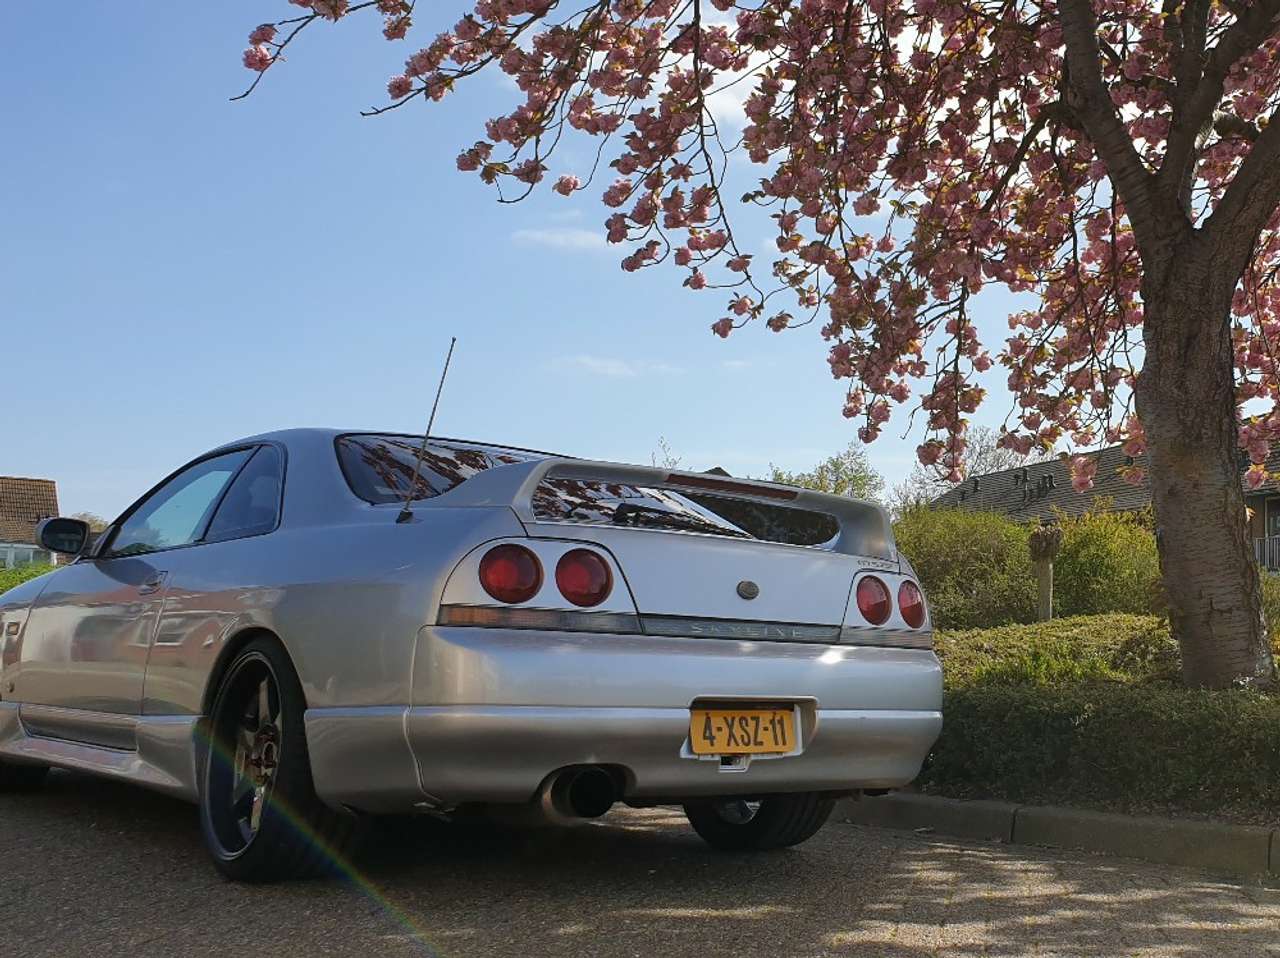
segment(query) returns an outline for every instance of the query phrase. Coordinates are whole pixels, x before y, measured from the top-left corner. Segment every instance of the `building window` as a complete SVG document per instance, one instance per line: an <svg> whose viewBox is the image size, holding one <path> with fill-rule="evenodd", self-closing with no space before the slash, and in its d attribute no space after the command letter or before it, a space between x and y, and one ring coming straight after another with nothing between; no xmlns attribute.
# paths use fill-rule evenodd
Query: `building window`
<svg viewBox="0 0 1280 958"><path fill-rule="evenodd" d="M51 553L33 546L9 544L5 545L0 544L0 568L7 569L34 563L39 564L50 564L52 560Z"/></svg>

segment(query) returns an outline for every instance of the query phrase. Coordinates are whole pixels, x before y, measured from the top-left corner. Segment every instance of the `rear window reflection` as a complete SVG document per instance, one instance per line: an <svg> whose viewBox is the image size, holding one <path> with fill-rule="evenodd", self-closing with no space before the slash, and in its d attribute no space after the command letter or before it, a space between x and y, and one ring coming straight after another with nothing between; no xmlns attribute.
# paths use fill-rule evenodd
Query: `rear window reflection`
<svg viewBox="0 0 1280 958"><path fill-rule="evenodd" d="M404 502L412 484L421 440L410 437L372 434L339 436L336 446L343 472L356 495L372 503ZM427 446L412 499L419 500L441 495L475 475L496 466L526 461L540 457L528 453L456 443L431 442Z"/></svg>
<svg viewBox="0 0 1280 958"><path fill-rule="evenodd" d="M531 499L536 519L547 521L616 524L634 507L627 524L662 528L664 516L670 516L672 528L799 545L820 545L831 541L839 532L838 520L824 513L702 493L680 493L665 489L605 481L553 478L541 482ZM343 472L356 495L372 503L404 502L409 491L421 440L413 437L381 434L358 434L339 437L336 445ZM413 499L422 500L443 494L481 472L497 466L544 458L536 453L436 439L427 445Z"/></svg>

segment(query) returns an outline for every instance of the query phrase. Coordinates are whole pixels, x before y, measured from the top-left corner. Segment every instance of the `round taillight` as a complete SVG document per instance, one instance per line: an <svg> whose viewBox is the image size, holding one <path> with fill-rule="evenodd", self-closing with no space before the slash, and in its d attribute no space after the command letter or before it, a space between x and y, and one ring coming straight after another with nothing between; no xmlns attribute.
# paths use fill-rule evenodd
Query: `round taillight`
<svg viewBox="0 0 1280 958"><path fill-rule="evenodd" d="M862 616L873 625L883 624L889 617L892 607L892 602L889 590L883 581L873 576L865 576L859 581L856 591L857 605Z"/></svg>
<svg viewBox="0 0 1280 958"><path fill-rule="evenodd" d="M916 583L906 579L901 585L898 592L898 606L901 614L907 625L913 628L920 628L925 622L925 606L923 596Z"/></svg>
<svg viewBox="0 0 1280 958"><path fill-rule="evenodd" d="M532 599L541 588L543 577L542 568L535 554L525 547L511 544L495 546L482 557L479 568L479 578L484 589L493 598L505 603L521 603Z"/></svg>
<svg viewBox="0 0 1280 958"><path fill-rule="evenodd" d="M596 553L586 549L573 549L563 555L557 564L555 576L557 585L564 598L574 605L581 607L591 607L601 604L609 595L612 588L612 574L608 564Z"/></svg>

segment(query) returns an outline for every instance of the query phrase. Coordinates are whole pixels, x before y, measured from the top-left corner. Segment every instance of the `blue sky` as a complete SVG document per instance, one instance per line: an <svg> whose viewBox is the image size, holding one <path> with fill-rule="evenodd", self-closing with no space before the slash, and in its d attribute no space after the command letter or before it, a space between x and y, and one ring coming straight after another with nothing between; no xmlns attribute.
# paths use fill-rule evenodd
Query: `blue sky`
<svg viewBox="0 0 1280 958"><path fill-rule="evenodd" d="M816 325L778 335L756 325L720 341L708 328L723 312L722 294L684 291L671 267L626 274L617 265L625 250L604 247L600 193L611 177L570 200L545 191L522 205L501 206L475 176L456 172L453 159L516 94L503 76L479 76L446 101L366 120L358 110L385 101L384 82L419 44L383 41L374 17L312 27L247 102L227 102L251 77L238 61L249 28L296 11L282 0L188 4L140 2L83 4L54 17L40 4L6 4L0 14L0 72L6 92L0 160L0 319L7 384L0 473L56 478L64 512L87 510L112 517L168 470L217 443L255 432L300 424L416 431L424 426L449 335L460 339L435 431L603 458L648 462L662 436L689 467L723 466L735 474L761 474L769 463L804 469L852 440L855 426L839 415L844 386L830 378ZM920 435L900 414L868 452L890 482L908 472ZM424 42L464 10L442 3L418 6L427 19L415 33ZM988 377L993 396L979 421L998 422L1009 408L998 368ZM983 294L989 340L996 344L1009 301ZM587 151L573 147L555 172L575 171ZM764 252L764 232L743 244Z"/></svg>

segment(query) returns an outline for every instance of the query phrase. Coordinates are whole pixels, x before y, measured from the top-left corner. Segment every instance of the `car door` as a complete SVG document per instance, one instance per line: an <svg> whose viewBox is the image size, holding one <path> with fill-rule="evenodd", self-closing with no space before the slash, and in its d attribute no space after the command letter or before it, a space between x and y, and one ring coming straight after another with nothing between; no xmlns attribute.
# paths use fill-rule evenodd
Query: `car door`
<svg viewBox="0 0 1280 958"><path fill-rule="evenodd" d="M118 521L97 555L80 559L55 574L30 611L9 700L18 702L23 721L32 732L117 747L131 747L132 724L110 720L110 715L139 715L146 665L166 591L170 560L202 537L221 498L255 450L247 448L207 457L182 469L142 499Z"/></svg>
<svg viewBox="0 0 1280 958"><path fill-rule="evenodd" d="M284 449L263 444L241 470L219 504L198 546L174 553L168 572L166 597L147 663L142 708L142 715L198 715L209 676L223 646L222 641L231 627L253 620L257 612L271 604L275 591L262 564L273 560L264 557L263 537L275 531L280 521L283 487Z"/></svg>

